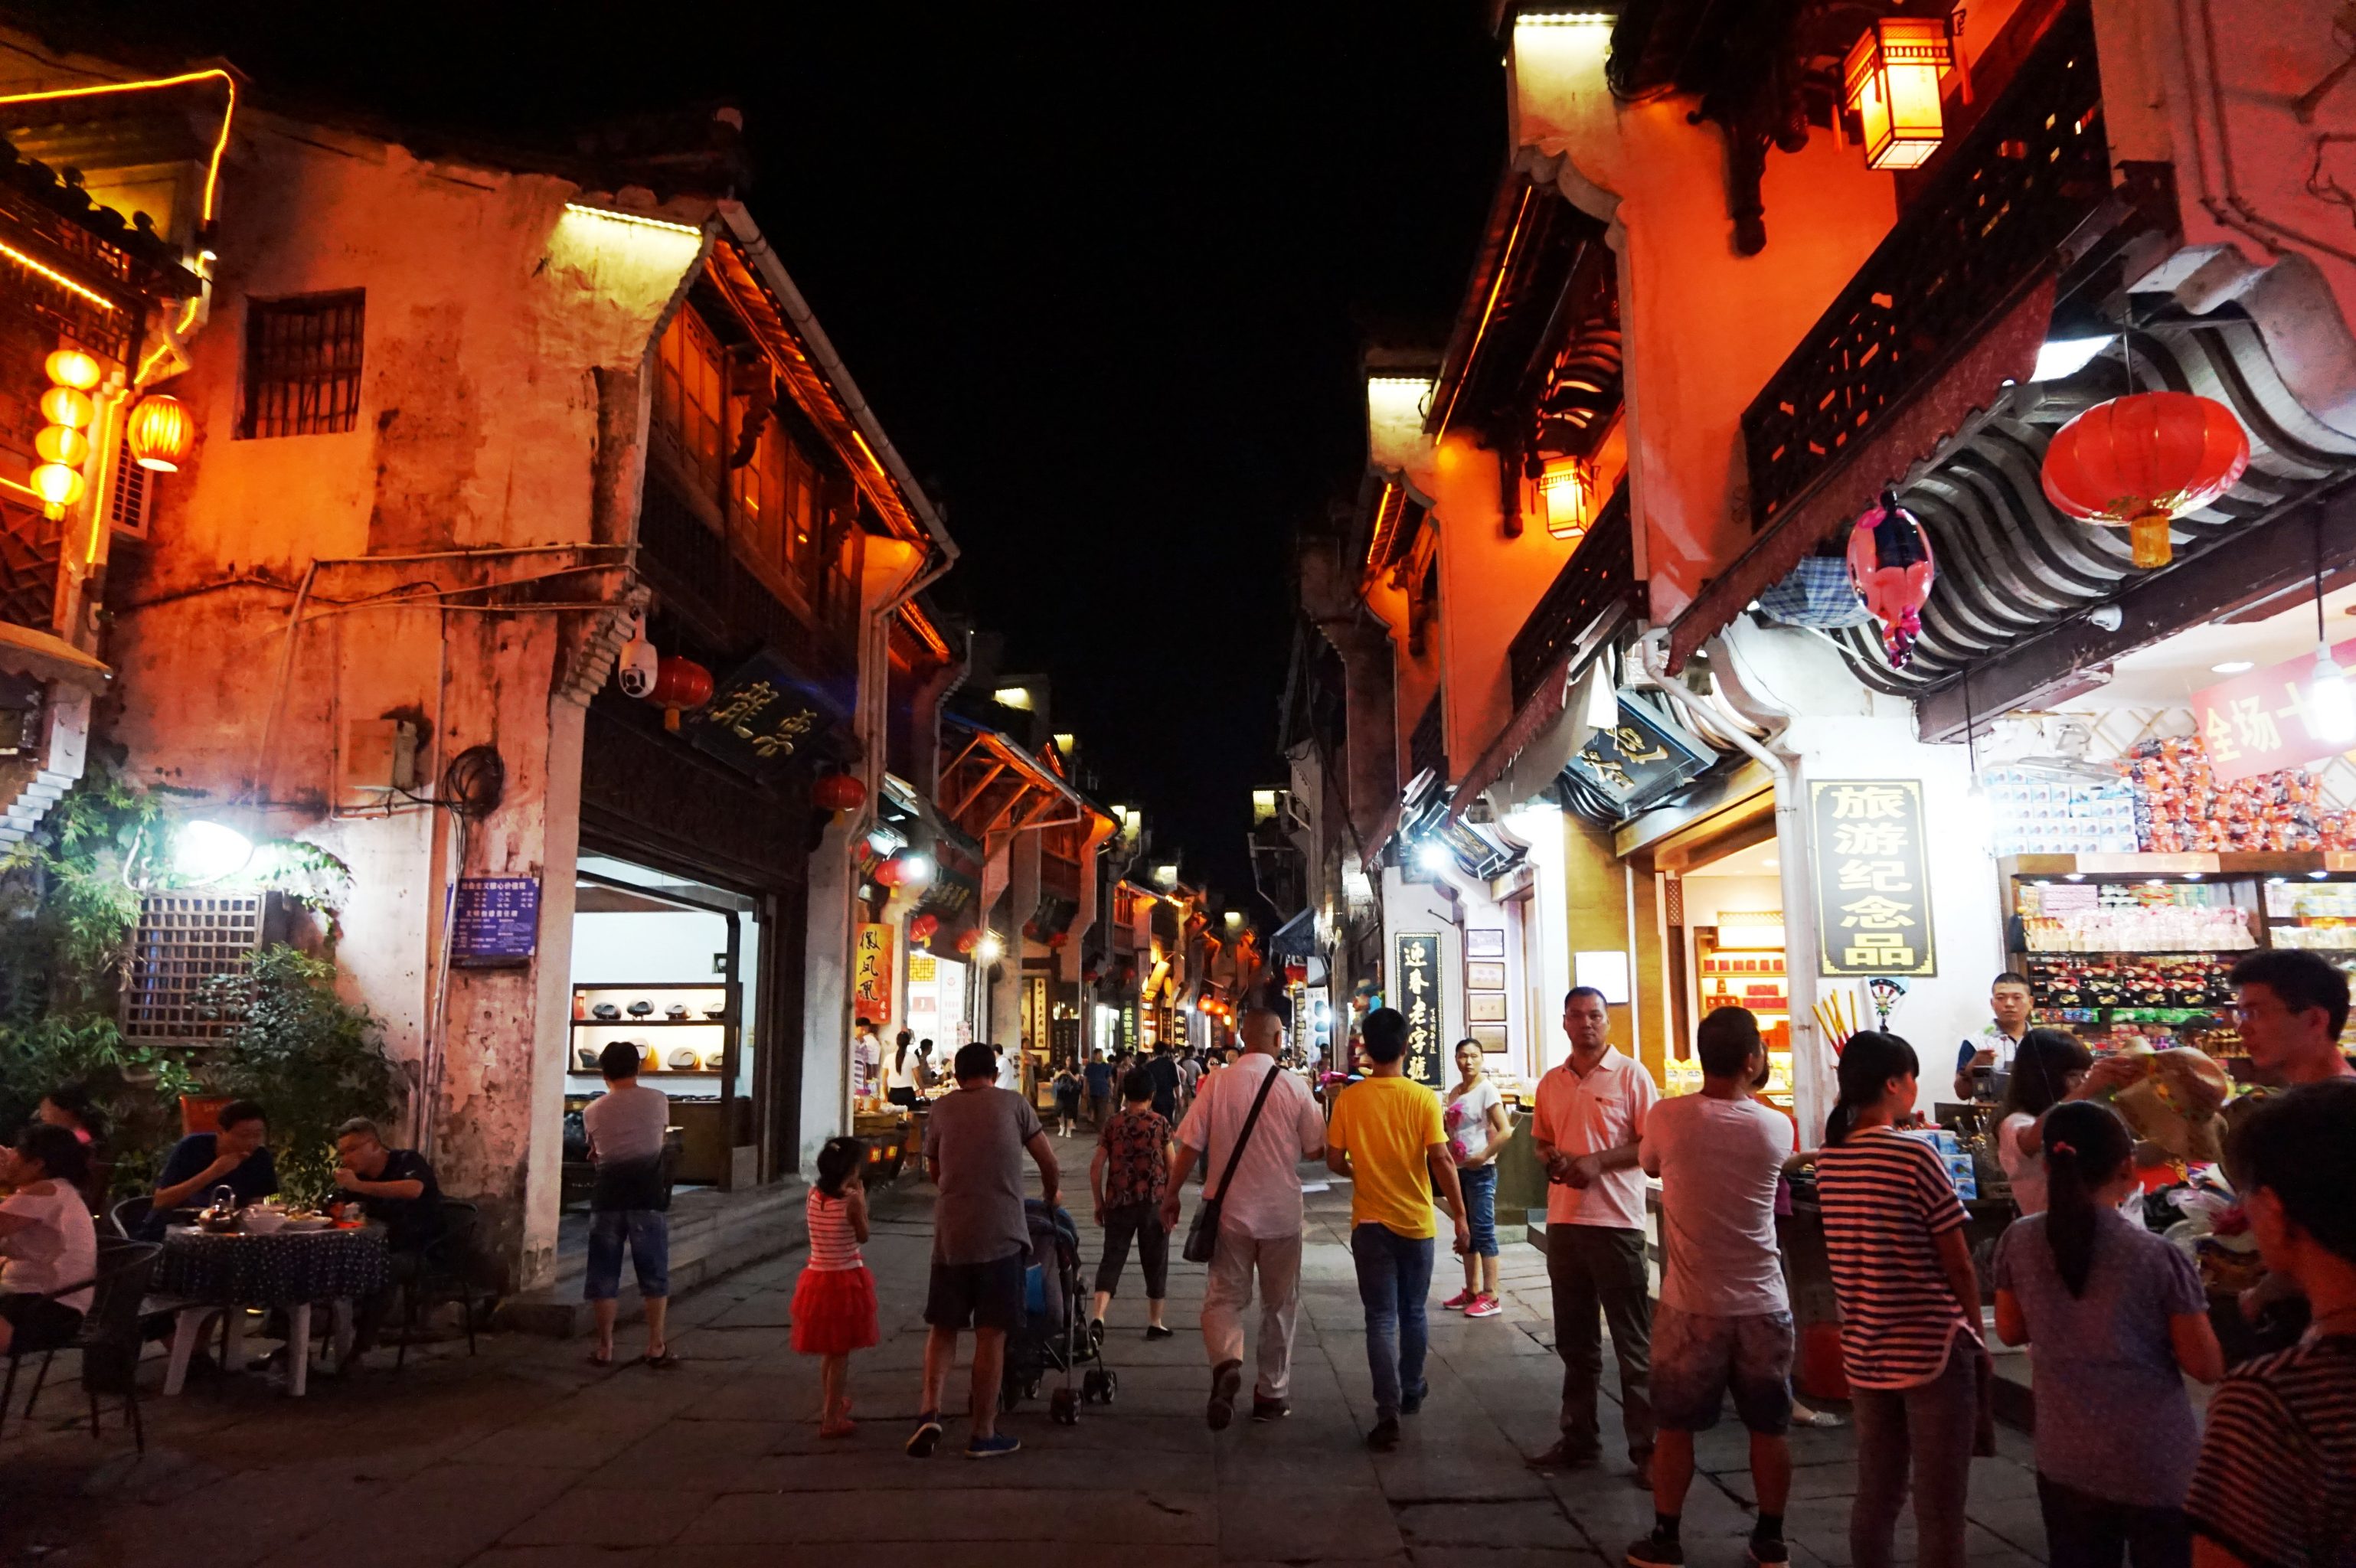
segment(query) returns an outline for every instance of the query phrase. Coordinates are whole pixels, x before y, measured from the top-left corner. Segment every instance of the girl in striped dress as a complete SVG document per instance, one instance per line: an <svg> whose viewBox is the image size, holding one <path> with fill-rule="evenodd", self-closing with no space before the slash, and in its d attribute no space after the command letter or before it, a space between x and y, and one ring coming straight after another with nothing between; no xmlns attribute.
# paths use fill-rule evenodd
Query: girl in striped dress
<svg viewBox="0 0 2356 1568"><path fill-rule="evenodd" d="M1839 1102L1832 1114L1816 1168L1828 1259L1841 1318L1841 1341L1858 1433L1858 1488L1849 1529L1855 1568L1890 1568L1897 1518L1912 1478L1922 1568L1963 1568L1965 1558L1965 1503L1977 1423L1980 1292L1965 1235L1966 1217L1942 1157L1932 1145L1899 1130L1914 1115L1919 1062L1912 1045L1893 1035L1866 1029L1848 1039L1838 1066Z"/></svg>
<svg viewBox="0 0 2356 1568"><path fill-rule="evenodd" d="M845 1437L855 1432L847 1384L849 1353L876 1345L878 1339L875 1284L859 1251L870 1233L862 1179L867 1149L862 1139L840 1136L824 1145L816 1159L817 1180L805 1201L810 1251L792 1299L792 1346L797 1352L821 1356L821 1437Z"/></svg>

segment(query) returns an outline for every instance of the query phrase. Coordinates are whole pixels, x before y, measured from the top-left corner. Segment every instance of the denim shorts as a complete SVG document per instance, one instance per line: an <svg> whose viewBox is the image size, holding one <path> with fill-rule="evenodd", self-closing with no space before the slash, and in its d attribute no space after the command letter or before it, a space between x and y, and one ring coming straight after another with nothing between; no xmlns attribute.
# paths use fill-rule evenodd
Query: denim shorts
<svg viewBox="0 0 2356 1568"><path fill-rule="evenodd" d="M669 1296L668 1215L657 1210L594 1210L591 1214L583 1298L593 1301L616 1299L618 1294L626 1241L643 1299Z"/></svg>
<svg viewBox="0 0 2356 1568"><path fill-rule="evenodd" d="M1471 1235L1471 1253L1493 1258L1500 1254L1495 1231L1495 1205L1496 1167L1493 1164L1473 1168L1460 1168L1459 1175Z"/></svg>
<svg viewBox="0 0 2356 1568"><path fill-rule="evenodd" d="M1651 1340L1651 1399L1659 1425L1675 1431L1697 1432L1711 1429L1719 1419L1724 1396L1730 1392L1738 1416L1751 1432L1778 1436L1790 1429L1792 1404L1790 1379L1794 1346L1794 1318L1788 1311L1738 1317L1687 1313L1663 1303L1655 1307Z"/></svg>

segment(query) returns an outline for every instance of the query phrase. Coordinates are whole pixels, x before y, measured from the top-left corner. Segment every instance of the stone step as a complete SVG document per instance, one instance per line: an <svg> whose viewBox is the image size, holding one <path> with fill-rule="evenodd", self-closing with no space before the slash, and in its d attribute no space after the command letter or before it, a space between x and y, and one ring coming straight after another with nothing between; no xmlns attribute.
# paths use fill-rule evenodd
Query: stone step
<svg viewBox="0 0 2356 1568"><path fill-rule="evenodd" d="M804 1205L808 1188L797 1179L732 1192L695 1189L675 1192L670 1211L670 1294L675 1300L748 1265L808 1246ZM568 1214L562 1224L555 1276L546 1286L509 1297L500 1304L496 1322L520 1332L571 1339L590 1331L593 1314L581 1294L586 1264L587 1214ZM644 1316L633 1270L626 1263L618 1299L620 1321L633 1323Z"/></svg>

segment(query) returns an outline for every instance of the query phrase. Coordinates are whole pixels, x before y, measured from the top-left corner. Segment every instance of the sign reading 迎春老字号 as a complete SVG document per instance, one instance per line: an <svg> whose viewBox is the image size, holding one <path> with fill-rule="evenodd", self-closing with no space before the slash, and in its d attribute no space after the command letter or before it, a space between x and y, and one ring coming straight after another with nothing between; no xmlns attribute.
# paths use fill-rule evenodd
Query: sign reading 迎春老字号
<svg viewBox="0 0 2356 1568"><path fill-rule="evenodd" d="M1826 976L1933 976L1937 973L1925 842L1922 784L1914 780L1815 781L1809 783L1816 891L1819 974Z"/></svg>
<svg viewBox="0 0 2356 1568"><path fill-rule="evenodd" d="M1444 1025L1440 961L1440 936L1435 933L1399 933L1396 942L1396 993L1399 1009L1408 1021L1405 1075L1436 1091L1443 1086L1441 1038Z"/></svg>
<svg viewBox="0 0 2356 1568"><path fill-rule="evenodd" d="M1714 759L1714 753L1642 696L1624 689L1618 694L1616 720L1609 727L1595 729L1564 767L1612 802L1623 819L1663 797L1701 772Z"/></svg>

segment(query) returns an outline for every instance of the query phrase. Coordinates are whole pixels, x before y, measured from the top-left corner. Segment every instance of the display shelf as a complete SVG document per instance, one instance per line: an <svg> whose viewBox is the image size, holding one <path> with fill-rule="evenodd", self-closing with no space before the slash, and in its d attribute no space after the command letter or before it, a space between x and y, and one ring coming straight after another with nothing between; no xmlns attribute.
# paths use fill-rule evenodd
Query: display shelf
<svg viewBox="0 0 2356 1568"><path fill-rule="evenodd" d="M711 1029L724 1028L729 1020L723 1016L719 1018L696 1018L679 1019L659 1018L610 1019L593 1018L573 1019L572 1025L575 1029L598 1028L626 1029L638 1029L662 1028L690 1028Z"/></svg>

